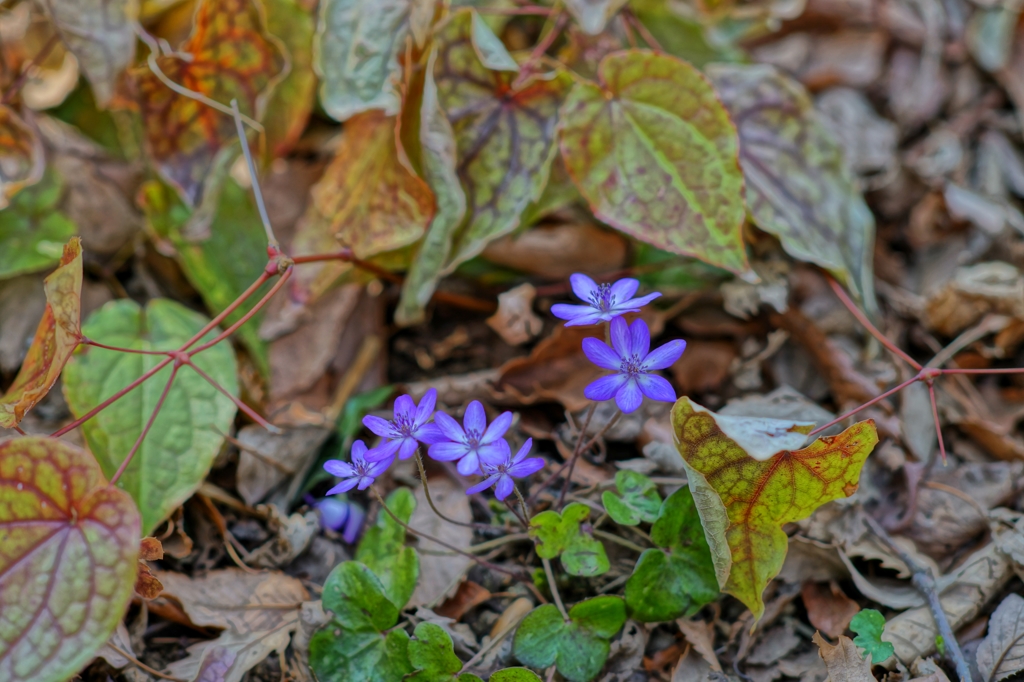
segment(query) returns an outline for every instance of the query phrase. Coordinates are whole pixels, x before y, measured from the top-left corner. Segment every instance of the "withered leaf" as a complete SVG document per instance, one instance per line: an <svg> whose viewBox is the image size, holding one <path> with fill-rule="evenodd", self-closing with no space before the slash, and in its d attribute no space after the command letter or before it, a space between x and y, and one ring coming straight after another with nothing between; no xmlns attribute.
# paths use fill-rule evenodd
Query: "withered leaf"
<svg viewBox="0 0 1024 682"><path fill-rule="evenodd" d="M11 197L23 187L34 183L42 179L45 163L43 146L35 131L12 109L5 105L0 105L0 209L7 207Z"/></svg>

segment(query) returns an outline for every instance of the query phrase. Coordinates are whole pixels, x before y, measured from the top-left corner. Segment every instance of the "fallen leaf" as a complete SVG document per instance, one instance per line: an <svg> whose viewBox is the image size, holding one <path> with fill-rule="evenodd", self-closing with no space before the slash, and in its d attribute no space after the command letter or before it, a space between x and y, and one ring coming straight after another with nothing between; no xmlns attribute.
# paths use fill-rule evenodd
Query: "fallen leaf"
<svg viewBox="0 0 1024 682"><path fill-rule="evenodd" d="M804 641L796 632L792 621L788 620L781 624L773 626L762 633L760 639L747 658L747 662L753 665L768 666L767 674L772 674L770 666L781 658L791 653Z"/></svg>
<svg viewBox="0 0 1024 682"><path fill-rule="evenodd" d="M39 181L43 176L45 161L43 146L34 130L12 109L5 105L0 105L0 159L3 163L0 167L0 209L6 208L10 199L22 188Z"/></svg>
<svg viewBox="0 0 1024 682"><path fill-rule="evenodd" d="M458 621L468 612L478 605L491 599L491 592L472 580L465 580L460 583L454 595L446 599L435 611L438 615ZM526 609L532 608L532 604Z"/></svg>
<svg viewBox="0 0 1024 682"><path fill-rule="evenodd" d="M634 50L614 53L604 58L599 68L599 83L578 82L563 105L559 142L568 172L598 218L642 241L673 253L691 256L740 274L749 270L741 232L744 217L743 180L738 161L739 142L734 127L709 82L691 65L670 56Z"/></svg>
<svg viewBox="0 0 1024 682"><path fill-rule="evenodd" d="M115 650L111 645L116 646L122 650L134 656L133 648L132 647L128 630L123 621L117 623L117 626L107 642L96 653L96 658L101 658L105 660L115 669L121 669L127 667L131 662L121 653Z"/></svg>
<svg viewBox="0 0 1024 682"><path fill-rule="evenodd" d="M240 447L236 486L239 494L248 505L252 506L260 502L279 485L299 472L305 462L313 456L331 433L328 429L319 427L290 428L279 434L272 434L260 425L248 425L239 431L237 437Z"/></svg>
<svg viewBox="0 0 1024 682"><path fill-rule="evenodd" d="M924 321L929 328L947 336L953 336L975 323L988 313L1007 314L1019 319L1024 318L1024 277L1017 268L1007 262L992 261L956 268L948 282L938 290L930 293L925 310Z"/></svg>
<svg viewBox="0 0 1024 682"><path fill-rule="evenodd" d="M440 603L450 596L461 579L473 564L471 559L429 542L420 542L420 577L408 605L412 607ZM408 522L410 527L442 540L455 547L465 550L473 542L473 528L449 523L435 513L427 502L422 487L415 488L416 508ZM430 480L430 494L434 504L445 516L468 524L473 520L468 497L460 484L449 477L440 477Z"/></svg>
<svg viewBox="0 0 1024 682"><path fill-rule="evenodd" d="M714 641L715 637L713 623L704 621L679 619L675 622L686 639L696 652L703 658L713 671L722 672L722 668L715 652Z"/></svg>
<svg viewBox="0 0 1024 682"><path fill-rule="evenodd" d="M817 631L812 640L819 648L819 653L828 670L830 682L874 682L875 679L871 672L871 664L864 658L852 640L844 636L840 636L837 645L829 644Z"/></svg>
<svg viewBox="0 0 1024 682"><path fill-rule="evenodd" d="M842 146L845 161L855 173L862 174L880 172L893 167L899 162L896 156L899 132L895 124L877 114L872 104L862 92L851 88L838 87L830 89L818 95L815 101L815 108L820 115L819 120Z"/></svg>
<svg viewBox="0 0 1024 682"><path fill-rule="evenodd" d="M996 609L990 617L988 625L988 634L978 647L976 654L977 663L983 682L998 682L1017 673L1024 668L1024 598L1017 594L1009 594Z"/></svg>
<svg viewBox="0 0 1024 682"><path fill-rule="evenodd" d="M132 0L45 0L45 5L52 19L57 33L77 59L79 67L92 86L96 102L101 107L105 107L112 97L120 76L133 60L136 38L133 24L137 17L138 5Z"/></svg>
<svg viewBox="0 0 1024 682"><path fill-rule="evenodd" d="M553 280L563 280L575 273L597 275L622 269L627 261L627 241L619 234L611 230L601 228L591 222L572 222L567 223L538 225L524 232L507 235L488 244L481 255L490 262L524 272Z"/></svg>
<svg viewBox="0 0 1024 682"><path fill-rule="evenodd" d="M5 627L0 635L0 679L12 682L67 679L77 673L107 641L128 607L136 573L140 523L138 511L126 493L109 485L94 458L83 449L53 438L27 437L0 442L0 602Z"/></svg>
<svg viewBox="0 0 1024 682"><path fill-rule="evenodd" d="M686 463L689 481L714 558L720 586L748 606L758 621L764 612L762 591L782 567L789 541L781 525L803 519L826 502L853 494L857 489L861 467L878 440L873 420L853 425L838 436L820 438L801 449L797 449L813 425L777 420L720 417L684 397L673 407L673 424L680 453Z"/></svg>
<svg viewBox="0 0 1024 682"><path fill-rule="evenodd" d="M802 600L808 614L808 619L813 627L824 632L830 637L835 638L843 634L849 625L850 621L860 610L859 604L847 596L834 580L827 584L808 581L803 584L801 591Z"/></svg>
<svg viewBox="0 0 1024 682"><path fill-rule="evenodd" d="M201 642L189 647L187 657L169 665L165 671L172 676L200 681L203 671L218 668L216 682L239 682L244 673L275 651L284 651L299 626L300 607L310 597L298 579L274 572L249 573L237 568L212 571L201 578L189 578L180 573L161 571L156 574L165 587L164 594L177 600L195 625L225 629L216 639Z"/></svg>
<svg viewBox="0 0 1024 682"><path fill-rule="evenodd" d="M439 103L451 123L457 147L457 173L466 193L467 219L454 240L448 268L478 255L489 242L516 229L526 208L541 196L556 152L555 139L558 111L572 81L563 73L530 76L521 85L516 82L517 74L509 71L491 71L481 60L477 50L482 23L473 21L474 11L464 10L453 15L435 36L438 46L434 73Z"/></svg>
<svg viewBox="0 0 1024 682"><path fill-rule="evenodd" d="M271 88L284 71L287 63L274 40L266 33L259 6L252 0L201 0L196 11L193 30L187 41L180 46L179 53L189 55L189 59L169 55L155 57L157 65L170 80L225 105L236 98L242 114L259 118L262 114ZM132 70L143 120L148 151L158 171L177 190L188 205L198 205L202 197L204 182L218 154L237 139L235 125L231 117L202 103L173 91L146 66Z"/></svg>
<svg viewBox="0 0 1024 682"><path fill-rule="evenodd" d="M258 507L268 514L268 530L275 536L252 551L248 558L252 565L262 568L281 568L289 566L300 555L308 549L314 537L319 531L321 526L319 517L315 511L309 511L304 514L296 513L285 515L275 506L267 505Z"/></svg>
<svg viewBox="0 0 1024 682"><path fill-rule="evenodd" d="M498 295L498 311L492 316L486 319L486 323L508 344L514 346L524 344L539 334L543 329L543 320L533 312L532 306L536 295L536 289L530 283L525 283Z"/></svg>
<svg viewBox="0 0 1024 682"><path fill-rule="evenodd" d="M14 428L30 409L43 399L59 378L64 367L82 338L80 314L82 283L82 257L80 239L72 238L64 247L58 268L43 281L47 302L45 310L25 359L18 374L6 393L0 399L0 427Z"/></svg>

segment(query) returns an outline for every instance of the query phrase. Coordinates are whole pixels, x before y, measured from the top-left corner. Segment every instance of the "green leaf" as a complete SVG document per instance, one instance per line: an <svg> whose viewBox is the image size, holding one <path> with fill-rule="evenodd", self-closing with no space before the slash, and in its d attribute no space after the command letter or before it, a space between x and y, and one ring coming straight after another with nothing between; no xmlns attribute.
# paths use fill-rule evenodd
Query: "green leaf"
<svg viewBox="0 0 1024 682"><path fill-rule="evenodd" d="M527 668L522 668L514 667L497 671L490 676L488 682L542 682L541 678Z"/></svg>
<svg viewBox="0 0 1024 682"><path fill-rule="evenodd" d="M609 640L620 630L626 619L625 606L621 598L613 596L600 596L579 603L569 610L569 622L564 621L556 607L550 604L539 607L529 614L518 627L513 643L513 653L519 661L533 668L546 668L554 664L561 675L572 682L586 682L596 677L603 667L609 652Z"/></svg>
<svg viewBox="0 0 1024 682"><path fill-rule="evenodd" d="M0 212L0 279L47 268L57 263L61 255L63 244L77 232L76 225L57 208L63 192L63 180L55 170L47 169L40 181L15 195L8 206Z"/></svg>
<svg viewBox="0 0 1024 682"><path fill-rule="evenodd" d="M404 678L412 682L453 682L462 668L462 662L454 653L454 647L451 638L444 629L434 623L422 622L415 627L414 638L409 644L408 650L409 660L416 672Z"/></svg>
<svg viewBox="0 0 1024 682"><path fill-rule="evenodd" d="M718 596L719 588L710 551L692 495L688 488L682 487L669 496L661 506L659 517L651 529L651 538L661 549L647 549L640 557L625 587L625 599L632 616L642 622L661 622L691 615Z"/></svg>
<svg viewBox="0 0 1024 682"><path fill-rule="evenodd" d="M206 476L234 420L236 408L233 402L197 374L190 366L180 367L153 426L117 484L131 495L141 510L143 534L149 534L164 518L194 493ZM92 314L81 330L86 337L109 345L140 350L167 350L183 345L209 322L206 318L171 300L154 299L143 309L130 299L111 302ZM86 441L108 477L112 475L131 450L152 413L173 371L169 365L128 395L103 410L82 426ZM64 392L72 413L79 417L138 378L162 360L160 356L118 352L81 345L64 369ZM229 343L220 343L193 357L193 363L234 396L238 393L235 355ZM218 330L211 330L202 341L212 340Z"/></svg>
<svg viewBox="0 0 1024 682"><path fill-rule="evenodd" d="M383 632L397 625L400 609L388 599L381 582L368 567L356 561L347 561L338 565L330 574L324 584L323 607L335 616L326 626L314 634L310 642L310 663L319 680L365 680L369 682L394 682L413 670L408 657L409 636L403 629Z"/></svg>
<svg viewBox="0 0 1024 682"><path fill-rule="evenodd" d="M481 48L474 42L473 12L465 10L457 13L440 29L437 36L438 50L434 71L440 105L446 113L454 131L458 160L457 172L466 193L467 205L466 220L454 242L449 268L479 254L487 243L516 229L526 208L542 194L555 152L555 137L559 108L572 81L561 72L532 76L520 85L513 87L518 74L508 71L492 71L480 60Z"/></svg>
<svg viewBox="0 0 1024 682"><path fill-rule="evenodd" d="M34 682L70 679L88 663L113 632L130 603L138 567L140 517L128 494L107 484L93 456L80 447L49 437L16 437L0 444L0 610L3 615L0 630L0 679L9 682Z"/></svg>
<svg viewBox="0 0 1024 682"><path fill-rule="evenodd" d="M316 101L317 78L312 65L313 56L312 49L316 26L312 4L301 0L263 0L268 32L280 40L288 50L290 71L276 86L267 105L262 122L266 131L267 151L272 158L282 156L292 148L305 128Z"/></svg>
<svg viewBox="0 0 1024 682"><path fill-rule="evenodd" d="M216 314L226 309L263 273L267 258L267 241L258 212L251 195L224 172L218 180L208 179L201 206L192 212L169 185L156 180L145 183L140 190L138 202L145 212L149 228L158 238L169 241L187 278L200 294L210 310ZM266 345L258 333L263 314L260 310L238 330L238 335L251 354L257 367L264 376L270 376ZM244 305L226 318L225 326L232 324L248 312L250 306ZM249 301L254 302L272 286L267 282Z"/></svg>
<svg viewBox="0 0 1024 682"><path fill-rule="evenodd" d="M740 161L746 181L748 206L755 222L761 229L778 236L785 250L793 257L816 264L829 271L856 294L870 312L877 309L873 291L874 219L845 160L841 145L820 122L809 96L801 84L768 65L715 65L707 70L724 104L737 123L740 140Z"/></svg>
<svg viewBox="0 0 1024 682"><path fill-rule="evenodd" d="M398 55L405 42L409 4L407 0L380 0L376 2L361 0L324 0L320 6L320 14L314 46L314 67L321 80L320 100L327 113L337 120L343 121L358 113L374 109L383 109L389 116L399 111L399 99L394 84L401 81Z"/></svg>
<svg viewBox="0 0 1024 682"><path fill-rule="evenodd" d="M657 41L665 52L685 60L699 68L703 68L705 64L713 62L734 62L744 60L744 55L741 51L721 40L710 41L704 26L699 20L681 15L669 5L670 0L635 0L629 4L631 10Z"/></svg>
<svg viewBox="0 0 1024 682"><path fill-rule="evenodd" d="M658 518L662 502L655 485L648 477L634 471L620 470L615 477L616 488L622 497L610 491L603 492L602 501L606 511L613 520L622 525L635 526L642 522L655 522Z"/></svg>
<svg viewBox="0 0 1024 682"><path fill-rule="evenodd" d="M580 80L563 105L560 141L562 155L570 175L598 218L635 238L674 253L694 256L710 264L741 274L749 271L741 230L745 216L743 180L738 161L739 145L735 128L708 81L694 67L674 57L636 50L612 53L603 59L598 68L599 84Z"/></svg>
<svg viewBox="0 0 1024 682"><path fill-rule="evenodd" d="M580 576L596 576L609 571L610 565L603 545L580 527L581 523L589 517L590 509L586 505L574 502L567 505L561 514L551 510L536 515L531 519L529 532L537 541L537 552L540 557L550 559L560 556L567 573Z"/></svg>
<svg viewBox="0 0 1024 682"><path fill-rule="evenodd" d="M406 604L414 591L419 572L419 562L415 549L404 546L406 531L382 508L378 514L376 524L367 529L357 551L355 559L369 567L379 578L392 602L401 608ZM416 505L415 497L408 488L398 488L391 493L386 500L388 506L397 517L408 524Z"/></svg>
<svg viewBox="0 0 1024 682"><path fill-rule="evenodd" d="M857 634L853 641L856 645L864 651L864 656L870 655L873 664L880 664L886 660L894 654L894 647L892 643L881 640L886 622L884 617L879 611L872 609L863 609L856 614L851 621L849 627L851 631Z"/></svg>
<svg viewBox="0 0 1024 682"><path fill-rule="evenodd" d="M472 11L472 40L480 61L486 68L497 71L506 71L519 72L519 66L508 52L504 45L477 12Z"/></svg>

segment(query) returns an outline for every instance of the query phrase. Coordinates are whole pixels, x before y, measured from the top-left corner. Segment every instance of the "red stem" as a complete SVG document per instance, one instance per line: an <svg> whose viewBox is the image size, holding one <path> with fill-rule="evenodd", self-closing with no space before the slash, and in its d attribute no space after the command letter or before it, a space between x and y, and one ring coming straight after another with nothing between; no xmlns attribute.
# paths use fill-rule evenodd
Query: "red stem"
<svg viewBox="0 0 1024 682"><path fill-rule="evenodd" d="M236 406L240 410L248 416L255 422L269 431L276 434L281 433L281 430L268 422L254 410L238 398L232 394L190 360L186 364L216 389L231 400Z"/></svg>
<svg viewBox="0 0 1024 682"><path fill-rule="evenodd" d="M170 376L151 415L132 448L119 467L109 482L112 486L117 482L128 466L141 445L156 419L170 390L180 365L176 364L173 368Z"/></svg>
<svg viewBox="0 0 1024 682"><path fill-rule="evenodd" d="M270 279L273 275L264 271L256 281L249 287L231 304L223 311L215 317L187 342L179 349L179 353L187 350L201 339L212 329L216 327L229 315L260 288L264 283Z"/></svg>
<svg viewBox="0 0 1024 682"><path fill-rule="evenodd" d="M922 380L920 374L915 376L854 409L811 431L808 435L812 436L830 427L896 393L906 387L917 381Z"/></svg>
<svg viewBox="0 0 1024 682"><path fill-rule="evenodd" d="M191 357L207 349L227 338L256 314L276 293L287 281L291 277L292 270L290 266L284 274L264 296L241 318L235 323L209 341L193 350L187 354ZM187 349L186 345L182 350Z"/></svg>
<svg viewBox="0 0 1024 682"><path fill-rule="evenodd" d="M946 453L937 406L936 396L934 386L932 382L928 382L929 397L933 415L941 458L944 464L946 463Z"/></svg>
<svg viewBox="0 0 1024 682"><path fill-rule="evenodd" d="M82 344L118 352L134 354L151 355L157 355L164 356L168 355L168 351L151 351L118 347L104 344L83 337L80 342Z"/></svg>
<svg viewBox="0 0 1024 682"><path fill-rule="evenodd" d="M830 276L826 276L830 285L837 296L860 323L881 343L893 353L909 364L915 369L920 371L922 366L880 332L860 310L837 281Z"/></svg>
<svg viewBox="0 0 1024 682"><path fill-rule="evenodd" d="M976 374L980 375L999 374L1007 374L1024 373L1024 368L1009 368L987 369L967 369L954 368L950 369L939 369L940 374Z"/></svg>

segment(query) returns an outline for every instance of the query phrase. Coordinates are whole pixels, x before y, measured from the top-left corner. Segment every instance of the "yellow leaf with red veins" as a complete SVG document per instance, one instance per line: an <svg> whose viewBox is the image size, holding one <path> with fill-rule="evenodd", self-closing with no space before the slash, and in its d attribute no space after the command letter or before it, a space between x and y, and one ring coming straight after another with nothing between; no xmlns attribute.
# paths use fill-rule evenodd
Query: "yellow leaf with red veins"
<svg viewBox="0 0 1024 682"><path fill-rule="evenodd" d="M434 196L426 182L411 171L396 141L396 118L387 116L378 110L352 116L346 123L341 141L333 160L312 192L312 202L301 220L293 245L294 256L337 251L341 245L351 248L357 257L364 259L409 245L422 237L435 212ZM300 283L314 298L330 285L349 265L336 262L305 266L297 274Z"/></svg>
<svg viewBox="0 0 1024 682"><path fill-rule="evenodd" d="M719 416L683 397L673 406L672 419L677 446L686 466L689 482L715 562L720 586L749 607L758 621L764 612L762 594L769 581L781 570L788 546L788 538L781 526L806 518L824 503L853 494L857 489L862 466L879 439L873 420L856 423L835 437L822 437L799 449L814 424L770 419Z"/></svg>
<svg viewBox="0 0 1024 682"><path fill-rule="evenodd" d="M17 376L6 394L0 398L0 427L13 428L24 418L25 414L47 394L58 378L65 364L81 340L81 294L83 273L80 238L74 237L66 244L58 268L43 281L47 304L26 357Z"/></svg>
<svg viewBox="0 0 1024 682"><path fill-rule="evenodd" d="M180 47L177 55L157 57L156 62L165 75L177 84L227 106L235 98L242 114L257 118L261 116L272 87L286 72L287 62L276 38L267 33L260 6L253 0L205 0L198 5L191 35ZM171 89L146 66L133 70L149 154L158 171L177 189L189 204L199 205L204 182L219 152L237 140L235 125L231 116Z"/></svg>

